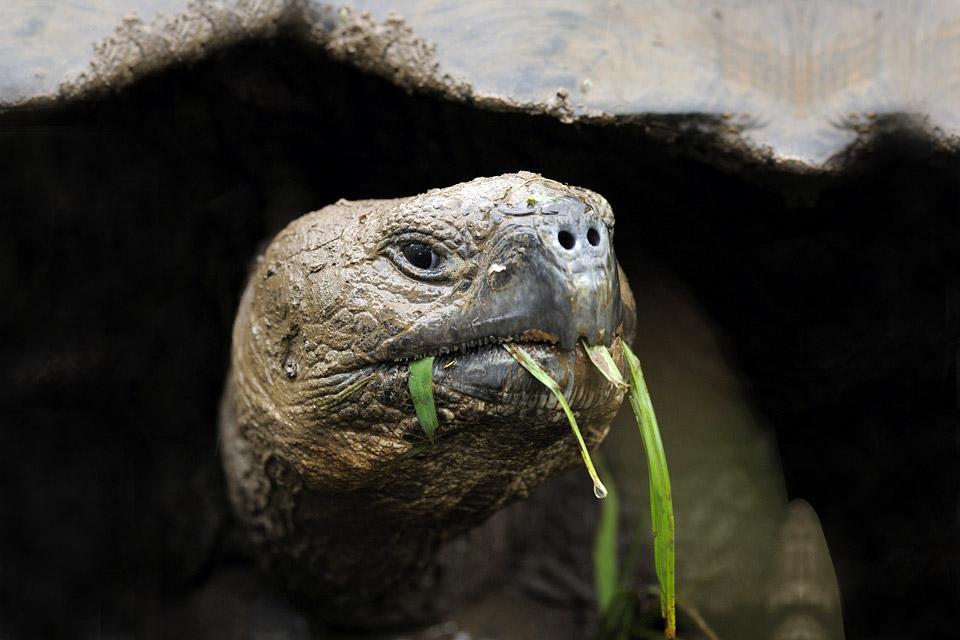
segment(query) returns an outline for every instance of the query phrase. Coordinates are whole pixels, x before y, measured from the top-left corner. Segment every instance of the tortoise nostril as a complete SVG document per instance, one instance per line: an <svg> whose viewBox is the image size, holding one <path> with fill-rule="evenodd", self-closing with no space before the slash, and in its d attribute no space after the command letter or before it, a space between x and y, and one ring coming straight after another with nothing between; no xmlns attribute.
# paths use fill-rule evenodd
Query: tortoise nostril
<svg viewBox="0 0 960 640"><path fill-rule="evenodd" d="M558 231L557 237L560 244L564 249L569 250L573 249L576 243L574 236L570 232L565 230Z"/></svg>
<svg viewBox="0 0 960 640"><path fill-rule="evenodd" d="M596 228L590 227L587 233L587 239L590 245L594 246L598 246L600 241L600 235Z"/></svg>

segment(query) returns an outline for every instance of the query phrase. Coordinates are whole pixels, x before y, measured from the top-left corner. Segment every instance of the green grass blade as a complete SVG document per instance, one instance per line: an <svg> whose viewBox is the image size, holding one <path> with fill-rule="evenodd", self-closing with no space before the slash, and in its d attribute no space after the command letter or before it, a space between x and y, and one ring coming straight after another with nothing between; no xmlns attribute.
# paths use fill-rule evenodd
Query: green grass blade
<svg viewBox="0 0 960 640"><path fill-rule="evenodd" d="M323 400L317 403L316 409L327 409L344 401L351 395L373 380L373 376L369 376L353 383L343 390L338 393Z"/></svg>
<svg viewBox="0 0 960 640"><path fill-rule="evenodd" d="M408 386L418 420L429 440L433 442L435 432L438 427L438 420L433 395L433 381L432 370L434 359L433 355L410 363L409 370Z"/></svg>
<svg viewBox="0 0 960 640"><path fill-rule="evenodd" d="M514 359L552 392L558 400L567 418L573 432L578 442L585 465L594 485L594 493L599 498L605 498L608 492L598 475L591 460L590 455L577 424L575 417L556 381L539 366L527 352L517 345L508 343L504 346Z"/></svg>
<svg viewBox="0 0 960 640"><path fill-rule="evenodd" d="M621 341L628 367L630 382L630 403L636 417L646 455L650 482L651 516L653 528L655 563L661 593L661 612L666 621L666 636L673 639L676 633L675 594L675 525L670 482L664 450L651 400L638 359L626 343Z"/></svg>
<svg viewBox="0 0 960 640"><path fill-rule="evenodd" d="M608 349L603 345L590 346L584 340L582 344L591 361L604 376L609 381L615 386L620 389L626 391L628 386Z"/></svg>
<svg viewBox="0 0 960 640"><path fill-rule="evenodd" d="M608 498L602 502L600 521L595 535L593 552L595 587L600 612L603 616L608 613L619 589L618 554L619 498L615 485L607 473L608 479Z"/></svg>

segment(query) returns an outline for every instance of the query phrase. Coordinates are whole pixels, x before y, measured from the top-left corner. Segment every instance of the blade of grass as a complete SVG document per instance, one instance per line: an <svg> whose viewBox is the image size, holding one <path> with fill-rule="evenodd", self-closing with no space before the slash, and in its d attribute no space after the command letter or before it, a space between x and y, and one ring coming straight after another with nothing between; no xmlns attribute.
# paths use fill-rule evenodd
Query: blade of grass
<svg viewBox="0 0 960 640"><path fill-rule="evenodd" d="M621 390L626 391L628 386L608 349L603 345L592 346L583 341L581 342L591 361L604 376L608 381Z"/></svg>
<svg viewBox="0 0 960 640"><path fill-rule="evenodd" d="M666 638L675 638L676 630L675 565L675 525L670 482L665 454L650 396L643 375L639 360L626 343L621 341L628 367L630 382L629 400L637 420L647 460L650 485L651 513L654 541L655 566L660 586L661 614L666 620Z"/></svg>
<svg viewBox="0 0 960 640"><path fill-rule="evenodd" d="M340 403L357 391L373 380L373 376L369 376L353 383L338 393L319 402L316 407L318 409L326 409Z"/></svg>
<svg viewBox="0 0 960 640"><path fill-rule="evenodd" d="M438 427L438 420L433 395L433 381L432 370L434 359L433 355L409 363L409 369L408 386L418 420L428 439L433 443L435 431Z"/></svg>
<svg viewBox="0 0 960 640"><path fill-rule="evenodd" d="M595 535L593 552L595 587L599 608L601 615L607 615L619 590L618 557L619 498L615 485L609 474L605 473L608 478L608 498L602 502L600 521ZM604 469L603 461L598 459L599 466Z"/></svg>
<svg viewBox="0 0 960 640"><path fill-rule="evenodd" d="M588 450L578 427L575 417L566 400L557 382L539 366L527 352L517 345L510 343L502 345L514 359L552 392L558 400L567 418L573 432L578 442L585 465L594 485L594 492L597 498L606 498L608 491L601 481L594 467Z"/></svg>

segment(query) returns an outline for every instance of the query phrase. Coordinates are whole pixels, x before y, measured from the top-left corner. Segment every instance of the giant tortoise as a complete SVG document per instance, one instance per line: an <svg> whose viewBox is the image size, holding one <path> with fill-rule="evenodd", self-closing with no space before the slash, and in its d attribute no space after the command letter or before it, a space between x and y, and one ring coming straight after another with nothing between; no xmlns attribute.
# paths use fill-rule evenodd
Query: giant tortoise
<svg viewBox="0 0 960 640"><path fill-rule="evenodd" d="M960 9L912 2L726 1L481 3L287 0L89 0L71 3L12 1L0 11L0 183L3 319L0 449L0 637L331 637L504 638L656 637L661 634L649 535L646 468L632 416L616 412L623 398L586 364L577 342L631 338L648 374L670 461L678 528L679 635L688 638L837 638L843 619L850 637L936 636L949 626L943 598L956 590L956 448L956 342L960 335L957 125ZM613 512L593 497L561 413L498 345L520 340L562 381L616 491L625 598L615 620L596 601L598 523ZM422 436L406 387L406 361L433 354L440 428L432 445Z"/></svg>

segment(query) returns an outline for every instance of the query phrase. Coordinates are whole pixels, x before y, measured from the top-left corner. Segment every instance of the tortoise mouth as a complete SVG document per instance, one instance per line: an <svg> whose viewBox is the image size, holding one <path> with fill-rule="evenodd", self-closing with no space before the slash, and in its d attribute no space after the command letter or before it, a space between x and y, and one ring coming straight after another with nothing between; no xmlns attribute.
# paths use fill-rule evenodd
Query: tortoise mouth
<svg viewBox="0 0 960 640"><path fill-rule="evenodd" d="M458 357L468 358L486 349L499 348L508 343L518 344L523 346L532 345L537 345L562 349L560 339L556 334L540 329L528 329L519 334L504 336L492 335L467 341L462 343L444 345L417 355L405 355L392 359L396 363L405 363L426 357L445 358L445 366L454 366L450 363L458 361Z"/></svg>
<svg viewBox="0 0 960 640"><path fill-rule="evenodd" d="M559 408L558 402L552 392L529 373L502 346L511 342L520 346L557 382L571 407L575 409L587 409L619 401L621 394L607 382L591 363L583 347L578 344L572 349L563 349L556 338L544 332L531 330L518 337L484 339L481 344L446 350L435 357L433 368L434 385L490 403L517 405L532 408Z"/></svg>

